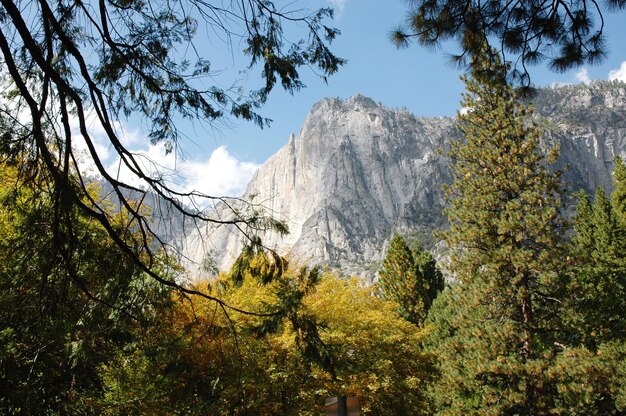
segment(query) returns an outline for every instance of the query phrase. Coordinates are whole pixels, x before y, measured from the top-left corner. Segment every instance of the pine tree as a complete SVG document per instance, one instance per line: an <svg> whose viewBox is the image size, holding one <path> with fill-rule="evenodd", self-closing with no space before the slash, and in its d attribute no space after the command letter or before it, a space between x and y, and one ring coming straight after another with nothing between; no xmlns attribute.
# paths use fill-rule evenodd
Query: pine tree
<svg viewBox="0 0 626 416"><path fill-rule="evenodd" d="M422 280L418 278L413 255L408 245L403 237L396 232L393 236L381 268L379 272L378 286L382 297L389 300L395 301L399 306L398 311L400 315L408 321L418 325L422 323L426 315L426 310L423 298L424 289Z"/></svg>
<svg viewBox="0 0 626 416"><path fill-rule="evenodd" d="M378 287L382 298L396 302L399 306L398 311L400 315L408 321L416 325L422 325L435 298L445 288L445 281L441 272L438 268L435 260L429 253L422 249L418 241L415 241L410 249L405 239L399 233L394 233L379 273Z"/></svg>
<svg viewBox="0 0 626 416"><path fill-rule="evenodd" d="M557 0L537 0L515 1L492 0L487 3L480 0L413 0L407 3L409 12L405 23L391 33L391 38L398 46L403 47L415 42L430 49L436 49L451 41L459 48L459 53L451 57L453 62L465 64L466 58L481 49L486 41L491 42L500 54L514 65L511 75L524 86L530 86L530 67L547 59L550 69L560 72L586 64L597 64L603 61L608 50L605 33L606 15L626 9L626 3L622 0L607 0L603 2L584 0L569 2Z"/></svg>
<svg viewBox="0 0 626 416"><path fill-rule="evenodd" d="M571 250L574 264L568 290L572 295L568 306L571 310L568 314L575 338L588 348L595 351L601 343L616 339L621 340L626 339L626 318L624 314L626 307L626 221L624 209L624 198L626 186L626 168L618 158L614 166L614 191L608 197L603 189L598 188L592 204L584 194L580 196L574 223L574 232Z"/></svg>
<svg viewBox="0 0 626 416"><path fill-rule="evenodd" d="M573 222L574 234L571 241L567 291L561 314L564 318L567 347L558 355L554 366L549 371L556 381L558 396L554 413L573 415L599 415L622 414L626 411L626 332L626 259L624 208L624 199L626 184L626 170L621 160L617 159L614 168L614 190L609 198L603 189L598 189L593 202L584 194L579 195L579 202Z"/></svg>
<svg viewBox="0 0 626 416"><path fill-rule="evenodd" d="M614 162L613 177L613 181L614 189L611 195L611 205L617 222L621 231L619 233L618 238L622 239L626 239L624 235L624 230L626 230L626 166L620 157L617 157Z"/></svg>
<svg viewBox="0 0 626 416"><path fill-rule="evenodd" d="M583 256L592 252L594 245L594 228L592 223L593 209L591 201L585 192L581 191L577 196L578 198L578 204L573 221L573 228L575 233L572 237L572 251L575 256Z"/></svg>
<svg viewBox="0 0 626 416"><path fill-rule="evenodd" d="M591 224L593 228L593 248L591 252L591 261L601 267L611 269L618 267L622 261L621 257L618 253L622 251L620 245L618 228L614 211L610 199L602 188L597 189L592 209Z"/></svg>
<svg viewBox="0 0 626 416"><path fill-rule="evenodd" d="M467 90L461 105L470 110L460 117L460 128L466 140L452 144L453 182L447 189L449 228L443 235L452 250L451 267L462 284L450 291L457 300L432 311L429 323L436 321L443 326L430 337L429 348L436 353L443 353L440 381L432 387L432 395L440 414L547 414L551 406L551 384L544 371L549 367L558 327L559 272L561 265L560 179L558 174L549 172L546 166L556 158L555 150L546 155L540 147L541 131L530 123L531 110L519 101L515 91L506 83L506 68L485 54L473 58L471 73L465 79Z"/></svg>
<svg viewBox="0 0 626 416"><path fill-rule="evenodd" d="M437 296L445 289L445 280L442 273L437 266L436 261L431 254L424 250L418 241L413 243L411 249L418 278L422 281L422 296L426 314L428 312Z"/></svg>

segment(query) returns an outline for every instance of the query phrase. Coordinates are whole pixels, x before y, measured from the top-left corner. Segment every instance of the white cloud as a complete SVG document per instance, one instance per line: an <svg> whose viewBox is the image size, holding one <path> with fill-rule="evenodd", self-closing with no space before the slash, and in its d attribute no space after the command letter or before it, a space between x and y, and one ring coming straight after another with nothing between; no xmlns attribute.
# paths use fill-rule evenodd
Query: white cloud
<svg viewBox="0 0 626 416"><path fill-rule="evenodd" d="M340 15L343 11L346 5L347 1L348 0L328 0L336 10L338 16L339 15Z"/></svg>
<svg viewBox="0 0 626 416"><path fill-rule="evenodd" d="M150 145L145 149L129 149L133 156L134 160L145 175L156 179L160 179L164 181L169 185L176 184L176 158L174 153L166 154L164 145L159 144L155 145ZM105 170L115 178L130 185L146 188L147 184L132 172L130 168L117 155L110 160Z"/></svg>
<svg viewBox="0 0 626 416"><path fill-rule="evenodd" d="M134 151L135 158L145 172L151 177L160 179L175 190L188 192L193 191L212 196L242 196L246 186L260 165L252 162L240 161L230 154L225 146L221 146L214 150L207 159L193 160L182 160L176 156L175 152L166 154L163 144L151 145L145 150ZM146 185L131 172L129 168L120 163L120 159L118 158L106 168L114 176L127 183L137 186Z"/></svg>
<svg viewBox="0 0 626 416"><path fill-rule="evenodd" d="M221 195L239 196L243 194L246 186L260 165L250 162L239 161L228 152L226 146L220 146L212 152L208 160L199 162L184 162L182 169L182 174L186 176L186 185L188 189L192 189L210 195Z"/></svg>
<svg viewBox="0 0 626 416"><path fill-rule="evenodd" d="M94 147L98 156L102 163L106 165L115 154L109 139L108 135L99 120L94 110L88 110L85 114L85 127L89 135L90 140ZM96 175L98 171L89 151L87 144L81 134L79 120L77 116L71 114L69 122L73 141L73 147L78 158L81 171L87 174ZM118 138L123 145L127 147L140 144L145 140L141 133L137 130L129 130L123 123L115 120L112 125Z"/></svg>
<svg viewBox="0 0 626 416"><path fill-rule="evenodd" d="M576 79L580 82L587 84L588 84L592 81L586 68L582 68L582 69L578 71L575 75Z"/></svg>
<svg viewBox="0 0 626 416"><path fill-rule="evenodd" d="M619 80L623 82L626 82L626 61L623 61L619 69L612 70L609 72L608 79L612 81L613 80Z"/></svg>
<svg viewBox="0 0 626 416"><path fill-rule="evenodd" d="M202 159L181 159L174 151L166 155L164 144L151 145L147 137L138 130L129 128L124 122L114 121L112 126L120 142L130 151L145 174L151 177L161 179L173 190L184 192L195 191L206 195L218 197L226 196L237 197L242 195L246 186L260 165L252 162L240 161L228 152L226 146L217 147L209 156ZM111 176L130 185L146 188L147 184L136 176L121 160L120 156L113 147L105 130L99 120L95 111L89 109L85 114L85 127L97 155L105 169ZM79 120L76 115L70 115L69 123L72 137L72 146L81 172L88 176L101 177L87 144L81 133ZM16 104L0 98L0 105L8 112L16 112ZM30 118L30 114L24 110L16 115L26 123ZM205 206L210 202L198 201L197 203Z"/></svg>
<svg viewBox="0 0 626 416"><path fill-rule="evenodd" d="M181 159L176 152L166 153L164 144L150 145L147 138L138 131L128 129L122 122L115 122L113 126L121 142L133 155L135 160L145 174L153 178L161 180L175 191L188 192L194 191L211 196L242 196L247 184L260 165L252 162L240 161L230 154L225 146L217 147L207 159ZM91 111L86 114L86 126L95 149L107 172L113 177L130 185L146 188L147 184L133 173L122 161L120 157L113 148L106 133L95 113ZM88 147L80 133L78 119L74 117L70 120L75 152L78 156L81 171L87 175L100 176L95 164L88 151ZM202 201L195 201L203 205Z"/></svg>

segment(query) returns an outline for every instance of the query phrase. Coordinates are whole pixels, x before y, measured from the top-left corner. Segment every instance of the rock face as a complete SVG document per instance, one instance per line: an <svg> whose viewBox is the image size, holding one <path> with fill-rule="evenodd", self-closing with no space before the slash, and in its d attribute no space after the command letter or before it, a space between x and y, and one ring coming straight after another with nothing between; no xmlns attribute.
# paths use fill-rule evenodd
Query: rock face
<svg viewBox="0 0 626 416"><path fill-rule="evenodd" d="M395 229L433 248L432 230L444 225L442 185L451 179L449 161L445 155L450 141L460 139L453 118L417 118L406 111L391 110L365 97L358 95L346 100L326 99L313 106L297 138L293 134L287 143L260 168L248 186L244 198L251 198L269 213L288 224L290 233L282 238L274 232L262 235L264 243L291 258L309 264L322 264L339 268L346 273L373 275L384 254L386 244ZM561 156L556 167L566 169L564 176L567 190L584 189L591 192L596 186L610 187L610 173L615 155L626 155L626 84L597 82L592 84L540 90L534 100L538 116L546 128L546 146L561 145ZM205 227L187 235L184 244L191 271L197 275L207 251L213 252L219 269L227 269L241 249L241 234L225 228ZM224 213L223 206L215 212Z"/></svg>
<svg viewBox="0 0 626 416"><path fill-rule="evenodd" d="M580 85L540 90L534 101L536 110L546 121L547 136L557 139L561 147L561 158L559 166L564 172L566 187L569 191L584 189L592 193L598 186L610 190L612 163L616 156L624 157L626 153L626 84L619 82L602 82L596 81L588 85Z"/></svg>

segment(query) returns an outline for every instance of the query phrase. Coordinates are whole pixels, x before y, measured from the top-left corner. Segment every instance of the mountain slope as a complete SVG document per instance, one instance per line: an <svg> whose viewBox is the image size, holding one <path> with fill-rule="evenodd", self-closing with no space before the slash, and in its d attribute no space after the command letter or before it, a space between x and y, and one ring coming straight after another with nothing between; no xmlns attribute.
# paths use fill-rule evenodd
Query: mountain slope
<svg viewBox="0 0 626 416"><path fill-rule="evenodd" d="M450 180L449 160L445 156L449 141L459 138L453 118L417 118L406 111L392 110L359 95L346 100L326 99L313 106L297 138L293 134L287 143L260 168L249 184L245 194L276 217L287 222L291 233L283 238L271 232L261 236L266 244L299 261L341 268L344 272L362 274L373 270L384 253L385 243L395 229L433 245L431 230L444 225L442 185ZM540 90L534 101L540 118L546 129L546 146L561 145L561 155L557 167L565 169L564 179L568 190L593 190L596 186L609 187L612 162L615 155L626 155L626 88L625 84L596 82L591 84ZM208 250L213 253L220 269L227 268L239 252L241 235L232 230L210 226L195 231L185 238L185 254L190 260L188 267L197 275Z"/></svg>

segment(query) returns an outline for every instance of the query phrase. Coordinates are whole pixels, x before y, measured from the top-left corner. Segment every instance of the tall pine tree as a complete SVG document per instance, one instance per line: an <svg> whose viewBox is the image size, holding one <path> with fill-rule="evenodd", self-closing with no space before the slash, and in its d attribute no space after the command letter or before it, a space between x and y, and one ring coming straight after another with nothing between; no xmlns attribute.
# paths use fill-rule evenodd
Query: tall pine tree
<svg viewBox="0 0 626 416"><path fill-rule="evenodd" d="M462 284L447 292L446 297L433 308L428 322L438 325L427 344L433 352L441 354L441 378L430 391L440 415L482 414L513 414L534 415L547 414L552 406L549 390L553 387L545 372L550 365L556 339L560 260L560 175L548 171L547 166L557 156L555 151L546 156L540 147L541 131L530 123L531 110L519 101L514 90L506 83L506 69L498 62L489 61L486 53L473 58L471 73L465 80L467 91L461 104L469 111L460 117L460 128L466 140L452 144L453 182L447 189L449 228L443 235L452 250L451 267Z"/></svg>

